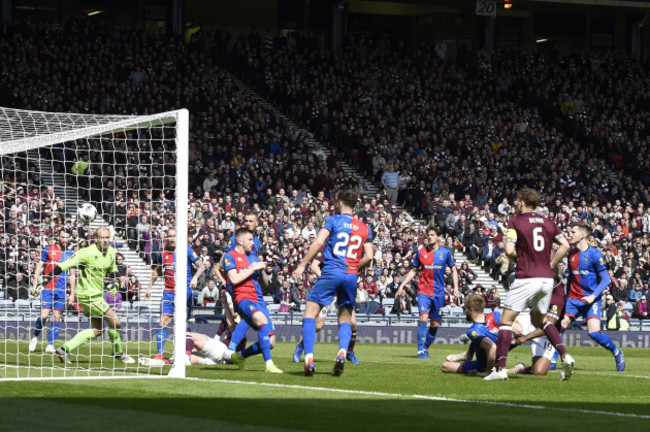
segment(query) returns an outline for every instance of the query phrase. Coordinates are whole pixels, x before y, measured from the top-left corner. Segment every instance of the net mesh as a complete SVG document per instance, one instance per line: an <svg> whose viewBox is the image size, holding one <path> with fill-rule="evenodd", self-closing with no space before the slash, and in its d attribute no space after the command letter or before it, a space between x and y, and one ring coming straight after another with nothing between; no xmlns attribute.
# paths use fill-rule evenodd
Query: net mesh
<svg viewBox="0 0 650 432"><path fill-rule="evenodd" d="M153 286L150 299L145 296L151 277L151 266L160 263L167 229L178 224L186 227L185 217L178 218L176 208L186 208L186 187L178 187L179 164L187 147L186 127L179 132L179 111L148 116L109 116L49 113L0 108L0 206L2 218L0 226L0 268L3 272L0 294L0 332L2 339L0 358L0 379L53 377L155 375L166 374L170 368L142 366L137 360L156 355L164 274ZM98 214L92 222L84 223L78 216L78 208L85 203L93 204ZM169 328L164 356L169 357L173 349L173 330ZM61 268L72 267L50 281L56 263ZM105 242L97 248L97 231ZM184 278L183 271L178 271L176 277ZM183 248L186 238L176 244Z"/></svg>

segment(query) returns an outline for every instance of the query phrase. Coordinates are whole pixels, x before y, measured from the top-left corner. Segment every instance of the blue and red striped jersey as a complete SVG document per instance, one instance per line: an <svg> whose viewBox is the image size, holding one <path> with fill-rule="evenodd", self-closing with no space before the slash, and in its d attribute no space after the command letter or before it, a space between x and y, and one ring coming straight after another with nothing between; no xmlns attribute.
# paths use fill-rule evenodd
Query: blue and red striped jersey
<svg viewBox="0 0 650 432"><path fill-rule="evenodd" d="M44 276L50 275L55 266L71 257L75 252L68 250L62 251L58 245L53 245L51 246L47 246L43 251L41 255L41 260L45 263ZM44 288L50 290L66 290L67 279L68 271L62 273L58 276L53 278Z"/></svg>
<svg viewBox="0 0 650 432"><path fill-rule="evenodd" d="M336 266L347 268L347 273L357 274L360 261L363 255L363 247L366 241L372 239L372 231L367 225L348 214L341 214L328 217L325 222L323 228L329 231L329 238L325 247L323 258L324 268L335 268Z"/></svg>
<svg viewBox="0 0 650 432"><path fill-rule="evenodd" d="M412 266L420 270L420 276L418 284L418 294L433 296L444 296L445 292L445 271L447 267L454 267L455 263L449 250L443 246L439 246L436 250L430 250L425 247L418 250L413 259Z"/></svg>
<svg viewBox="0 0 650 432"><path fill-rule="evenodd" d="M243 300L249 300L253 302L258 302L262 297L261 286L259 285L258 278L261 271L255 271L251 276L238 284L234 284L230 281L233 291L235 304L239 304ZM222 262L226 276L229 271L234 269L239 273L249 268L254 263L259 261L257 255L253 253L247 255L233 250L224 255Z"/></svg>
<svg viewBox="0 0 650 432"><path fill-rule="evenodd" d="M568 286L568 297L571 299L581 300L584 296L595 295L597 301L607 284L602 284L602 277L601 272L607 275L607 270L603 254L597 249L590 246L583 252L576 248L572 249L569 253L568 258L569 265L567 282Z"/></svg>

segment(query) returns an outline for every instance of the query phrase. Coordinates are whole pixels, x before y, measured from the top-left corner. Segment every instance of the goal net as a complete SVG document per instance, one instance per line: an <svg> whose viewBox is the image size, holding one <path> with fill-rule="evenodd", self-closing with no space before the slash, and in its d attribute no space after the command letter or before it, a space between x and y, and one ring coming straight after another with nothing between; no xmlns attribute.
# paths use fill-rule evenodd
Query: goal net
<svg viewBox="0 0 650 432"><path fill-rule="evenodd" d="M173 253L187 250L188 111L182 110L144 116L123 116L35 112L0 107L0 273L0 380L70 377L185 376L186 295L164 296L165 301L173 301L173 318L164 332L159 329L163 291L175 288L184 293L187 288L187 253ZM154 362L142 361L158 355L161 346L163 357L173 361ZM157 278L148 296L147 290L155 270ZM164 253L175 258L163 266ZM175 248L171 236L169 228L175 228Z"/></svg>

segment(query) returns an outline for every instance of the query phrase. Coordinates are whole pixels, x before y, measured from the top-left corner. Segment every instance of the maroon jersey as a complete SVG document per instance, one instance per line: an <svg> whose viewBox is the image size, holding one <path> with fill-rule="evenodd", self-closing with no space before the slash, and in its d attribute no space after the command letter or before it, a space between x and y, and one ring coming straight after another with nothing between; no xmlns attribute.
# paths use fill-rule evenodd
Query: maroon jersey
<svg viewBox="0 0 650 432"><path fill-rule="evenodd" d="M539 213L532 211L512 217L508 223L507 236L508 241L516 241L517 263L516 278L552 278L553 274L550 265L551 252L554 241L564 236L556 224Z"/></svg>

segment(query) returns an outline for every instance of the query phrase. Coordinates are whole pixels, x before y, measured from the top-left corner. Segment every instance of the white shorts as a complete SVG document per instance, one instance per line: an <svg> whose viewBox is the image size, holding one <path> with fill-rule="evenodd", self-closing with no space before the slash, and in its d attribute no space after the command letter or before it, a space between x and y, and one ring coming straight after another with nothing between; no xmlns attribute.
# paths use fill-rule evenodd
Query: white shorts
<svg viewBox="0 0 650 432"><path fill-rule="evenodd" d="M318 317L323 319L327 319L326 318L329 313L334 307L336 303L336 296L329 305L324 306L321 310Z"/></svg>
<svg viewBox="0 0 650 432"><path fill-rule="evenodd" d="M535 357L542 357L548 359L550 362L555 353L555 349L545 336L541 336L536 338L531 341L531 356L534 360ZM533 325L529 317L523 318L525 319L518 320L522 326L523 332L525 335L535 330L536 327Z"/></svg>
<svg viewBox="0 0 650 432"><path fill-rule="evenodd" d="M227 349L226 345L220 341L206 336L206 342L204 348L197 352L207 360L212 361L205 363L212 365L216 364L222 360L224 354Z"/></svg>
<svg viewBox="0 0 650 432"><path fill-rule="evenodd" d="M525 279L515 279L510 289L507 294L503 308L512 310L517 312L521 312L525 310L530 301L533 309L540 312L542 314L546 314L548 310L554 285L553 284L553 278L527 278Z"/></svg>

